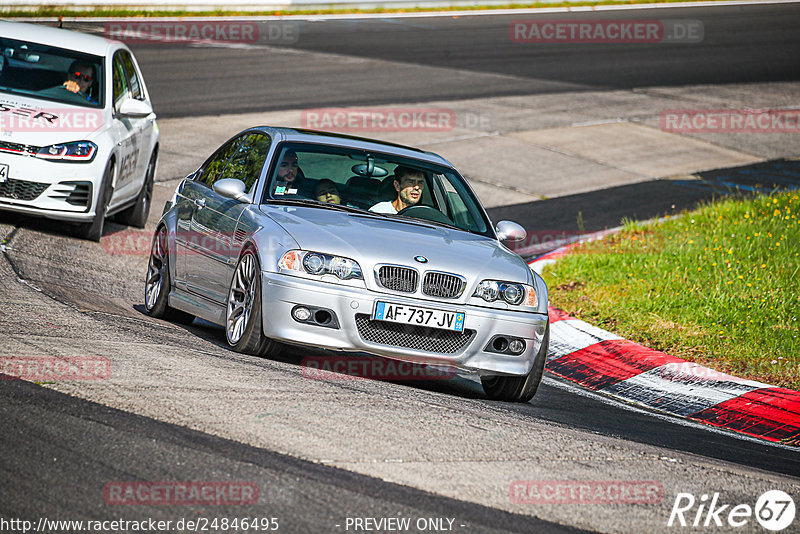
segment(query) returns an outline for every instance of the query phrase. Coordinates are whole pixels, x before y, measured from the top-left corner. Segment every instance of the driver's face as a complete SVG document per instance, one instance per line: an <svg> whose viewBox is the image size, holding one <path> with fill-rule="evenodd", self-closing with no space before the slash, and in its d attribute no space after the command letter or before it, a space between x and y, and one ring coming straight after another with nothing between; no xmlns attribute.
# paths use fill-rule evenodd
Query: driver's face
<svg viewBox="0 0 800 534"><path fill-rule="evenodd" d="M411 206L415 205L420 201L425 182L424 176L421 174L404 175L399 182L395 179L394 184L395 188L398 192L399 197L406 206Z"/></svg>
<svg viewBox="0 0 800 534"><path fill-rule="evenodd" d="M294 154L286 154L283 158L278 170L278 179L287 182L293 182L297 176L298 168L298 157Z"/></svg>
<svg viewBox="0 0 800 534"><path fill-rule="evenodd" d="M78 72L72 73L69 74L68 78L72 81L76 82L80 88L80 92L85 93L89 90L93 82L94 76L94 69L90 67L88 68L82 69Z"/></svg>

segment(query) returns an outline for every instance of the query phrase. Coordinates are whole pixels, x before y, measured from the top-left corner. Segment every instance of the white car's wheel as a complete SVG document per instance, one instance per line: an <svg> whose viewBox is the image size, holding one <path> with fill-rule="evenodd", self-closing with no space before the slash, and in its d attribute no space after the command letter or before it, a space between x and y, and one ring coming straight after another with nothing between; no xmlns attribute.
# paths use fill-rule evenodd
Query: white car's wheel
<svg viewBox="0 0 800 534"><path fill-rule="evenodd" d="M157 160L157 154L155 151L151 156L145 175L144 182L134 205L119 213L116 218L120 223L140 228L144 228L149 215L152 197L155 175Z"/></svg>
<svg viewBox="0 0 800 534"><path fill-rule="evenodd" d="M98 242L102 236L108 207L113 191L113 183L115 168L114 161L109 161L103 176L99 190L94 219L89 223L84 223L79 225L76 233L78 237L91 241Z"/></svg>

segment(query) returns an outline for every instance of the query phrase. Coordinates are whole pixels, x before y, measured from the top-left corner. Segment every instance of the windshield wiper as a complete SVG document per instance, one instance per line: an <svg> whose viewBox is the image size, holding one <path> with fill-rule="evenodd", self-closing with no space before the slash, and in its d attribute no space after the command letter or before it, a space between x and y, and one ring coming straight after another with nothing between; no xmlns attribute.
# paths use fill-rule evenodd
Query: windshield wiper
<svg viewBox="0 0 800 534"><path fill-rule="evenodd" d="M413 217L407 215L389 214L383 214L394 218L401 217L405 219L419 222L423 224L427 224L438 225L449 228L462 231L468 231L455 225L438 221L432 219L428 219Z"/></svg>
<svg viewBox="0 0 800 534"><path fill-rule="evenodd" d="M351 206L323 202L311 199L291 199L286 198L282 199L269 199L267 203L272 204L294 205L311 207L324 208L357 213L374 213L364 209Z"/></svg>

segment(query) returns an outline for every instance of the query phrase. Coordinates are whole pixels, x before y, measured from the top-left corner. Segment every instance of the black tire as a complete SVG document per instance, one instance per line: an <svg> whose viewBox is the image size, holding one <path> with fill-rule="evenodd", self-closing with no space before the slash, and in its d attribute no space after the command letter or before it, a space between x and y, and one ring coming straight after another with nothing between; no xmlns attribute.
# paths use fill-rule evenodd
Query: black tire
<svg viewBox="0 0 800 534"><path fill-rule="evenodd" d="M189 324L194 320L194 316L186 312L168 306L168 298L171 287L171 283L169 263L169 250L167 240L167 232L165 226L159 226L154 235L145 283L145 309L147 314L153 317L185 324Z"/></svg>
<svg viewBox="0 0 800 534"><path fill-rule="evenodd" d="M247 248L242 253L234 271L226 305L226 316L225 325L226 339L230 347L238 352L266 357L276 357L281 351L284 345L263 335L260 265L256 252L251 248ZM242 317L246 311L246 317Z"/></svg>
<svg viewBox="0 0 800 534"><path fill-rule="evenodd" d="M78 225L76 232L77 236L83 239L98 242L102 236L106 216L113 191L113 181L115 165L112 159L108 164L104 173L101 184L94 217L92 222Z"/></svg>
<svg viewBox="0 0 800 534"><path fill-rule="evenodd" d="M116 218L120 223L139 228L144 228L148 218L150 210L157 162L157 152L154 151L150 158L141 190L137 196L135 204L119 213Z"/></svg>
<svg viewBox="0 0 800 534"><path fill-rule="evenodd" d="M542 380L549 347L549 338L550 328L548 322L540 349L535 358L532 370L525 376L501 376L497 375L481 377L481 381L486 395L493 400L528 403L534 396Z"/></svg>

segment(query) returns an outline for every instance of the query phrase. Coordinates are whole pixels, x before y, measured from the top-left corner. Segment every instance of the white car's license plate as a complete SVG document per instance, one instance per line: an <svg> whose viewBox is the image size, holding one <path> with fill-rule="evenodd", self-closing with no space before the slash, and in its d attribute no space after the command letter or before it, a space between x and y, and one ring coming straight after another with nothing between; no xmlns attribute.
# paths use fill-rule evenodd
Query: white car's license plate
<svg viewBox="0 0 800 534"><path fill-rule="evenodd" d="M378 301L372 318L376 320L430 327L454 331L462 332L464 327L465 313L440 310L416 306Z"/></svg>
<svg viewBox="0 0 800 534"><path fill-rule="evenodd" d="M6 182L8 178L9 172L9 165L7 164L0 164L0 183Z"/></svg>

